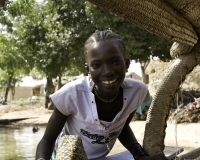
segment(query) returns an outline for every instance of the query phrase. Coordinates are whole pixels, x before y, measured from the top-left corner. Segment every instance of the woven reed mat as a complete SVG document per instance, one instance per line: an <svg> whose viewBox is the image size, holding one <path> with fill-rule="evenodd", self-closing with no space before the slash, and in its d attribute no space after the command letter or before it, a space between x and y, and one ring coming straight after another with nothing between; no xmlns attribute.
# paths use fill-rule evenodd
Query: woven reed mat
<svg viewBox="0 0 200 160"><path fill-rule="evenodd" d="M56 157L56 160L87 160L87 156L84 149L81 138L79 136L73 135L64 135L59 141Z"/></svg>
<svg viewBox="0 0 200 160"><path fill-rule="evenodd" d="M191 24L182 16L176 12L174 8L173 8L169 5L163 0L108 0L87 0L103 8L116 14L117 15L122 17L140 27L147 30L147 31L152 32L158 35L176 42L178 42L192 46L197 43L198 36L196 34ZM182 1L180 0L175 0L174 4L177 1Z"/></svg>
<svg viewBox="0 0 200 160"><path fill-rule="evenodd" d="M192 24L193 27L198 34L200 34L200 1L198 0L165 0L171 7L175 8L178 13L179 11L179 14L187 19L190 24Z"/></svg>

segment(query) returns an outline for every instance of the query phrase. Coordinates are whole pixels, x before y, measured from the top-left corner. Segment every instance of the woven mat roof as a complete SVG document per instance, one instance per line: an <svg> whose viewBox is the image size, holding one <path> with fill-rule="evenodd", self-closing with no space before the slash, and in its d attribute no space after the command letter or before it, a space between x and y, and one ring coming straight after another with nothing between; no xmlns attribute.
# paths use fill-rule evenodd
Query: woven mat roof
<svg viewBox="0 0 200 160"><path fill-rule="evenodd" d="M200 1L198 0L140 0L87 0L105 9L114 13L119 16L120 16L146 30L154 33L165 38L170 39L173 41L178 42L192 46L197 43L198 38L197 34L200 34Z"/></svg>

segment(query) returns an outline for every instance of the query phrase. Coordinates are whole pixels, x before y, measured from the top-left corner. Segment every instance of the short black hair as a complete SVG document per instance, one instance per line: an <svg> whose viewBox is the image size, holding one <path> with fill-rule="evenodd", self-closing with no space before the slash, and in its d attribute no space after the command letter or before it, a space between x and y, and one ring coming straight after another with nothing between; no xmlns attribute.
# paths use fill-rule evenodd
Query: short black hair
<svg viewBox="0 0 200 160"><path fill-rule="evenodd" d="M86 57L88 50L88 45L89 47L92 43L96 42L107 41L115 41L119 44L119 48L124 55L125 58L126 56L126 50L125 45L122 38L117 34L113 32L110 30L106 30L104 31L97 31L90 36L85 43L84 48L84 54Z"/></svg>

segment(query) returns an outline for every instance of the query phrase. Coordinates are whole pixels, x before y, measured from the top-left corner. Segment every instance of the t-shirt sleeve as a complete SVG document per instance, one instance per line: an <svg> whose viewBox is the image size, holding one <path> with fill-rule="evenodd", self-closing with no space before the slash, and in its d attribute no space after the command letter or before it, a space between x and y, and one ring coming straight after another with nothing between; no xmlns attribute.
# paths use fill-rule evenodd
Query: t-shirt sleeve
<svg viewBox="0 0 200 160"><path fill-rule="evenodd" d="M75 102L74 98L75 100L77 95L75 90L74 88L67 85L64 86L59 90L50 96L51 99L56 108L63 114L67 116L67 115L74 114L76 111L76 100Z"/></svg>

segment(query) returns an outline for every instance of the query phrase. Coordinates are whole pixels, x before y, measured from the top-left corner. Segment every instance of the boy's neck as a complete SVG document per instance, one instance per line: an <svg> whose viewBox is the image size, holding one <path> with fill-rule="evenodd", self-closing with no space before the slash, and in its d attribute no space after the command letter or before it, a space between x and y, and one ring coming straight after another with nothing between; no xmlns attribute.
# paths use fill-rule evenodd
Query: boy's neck
<svg viewBox="0 0 200 160"><path fill-rule="evenodd" d="M97 108L98 115L100 120L107 121L107 122L111 122L115 117L122 109L123 105L123 88L121 87L120 86L119 93L116 98L113 102L109 103L104 102L101 100L95 95L95 99Z"/></svg>

